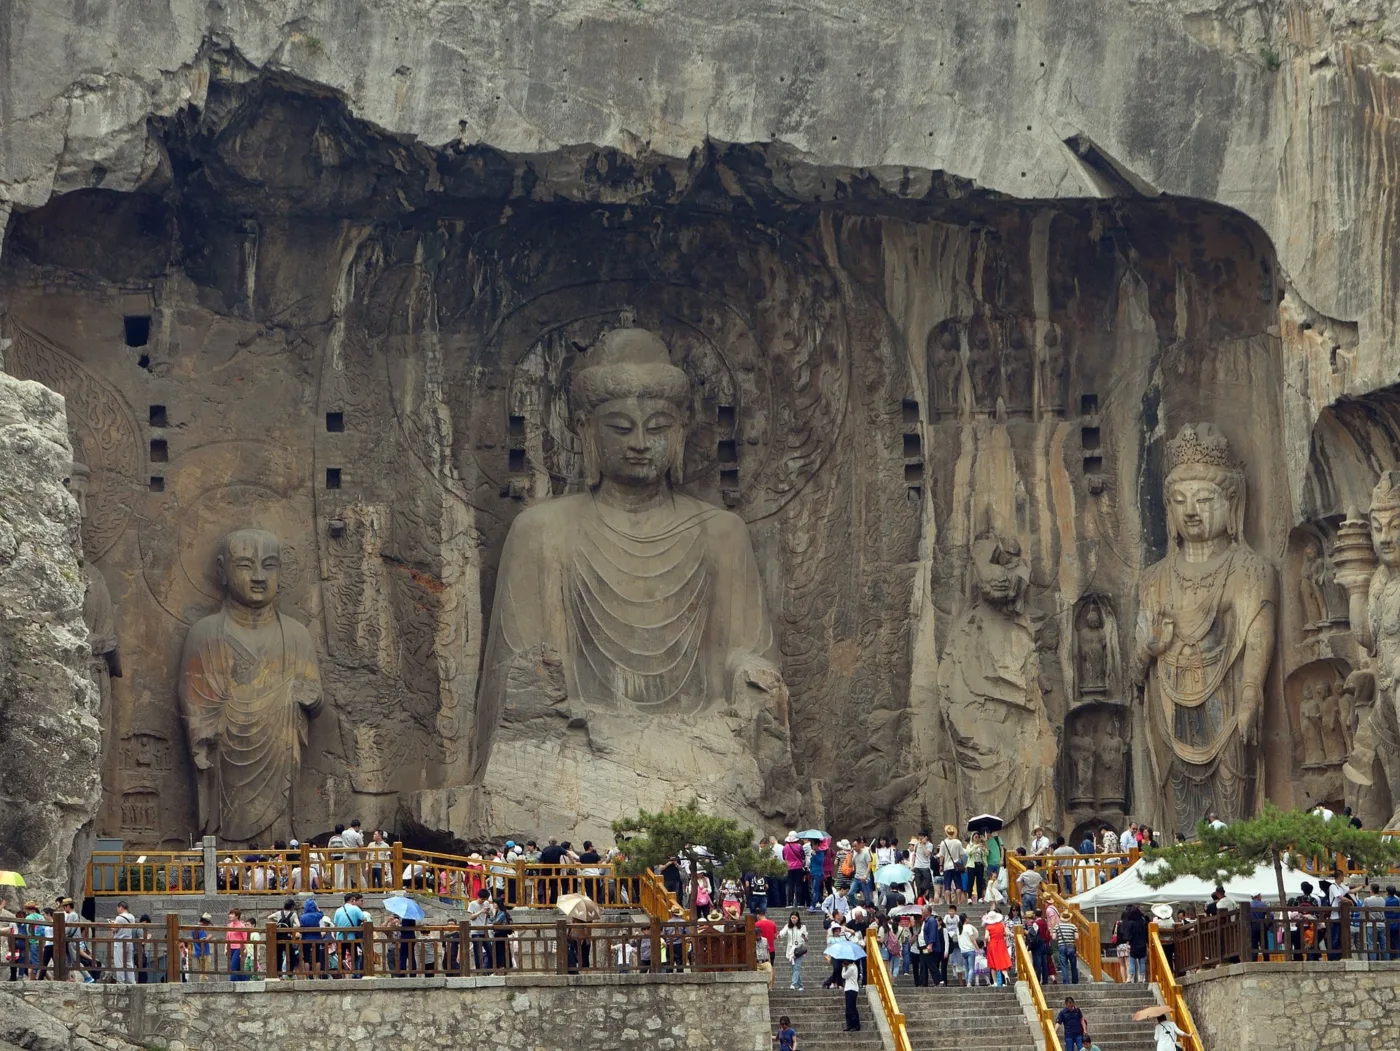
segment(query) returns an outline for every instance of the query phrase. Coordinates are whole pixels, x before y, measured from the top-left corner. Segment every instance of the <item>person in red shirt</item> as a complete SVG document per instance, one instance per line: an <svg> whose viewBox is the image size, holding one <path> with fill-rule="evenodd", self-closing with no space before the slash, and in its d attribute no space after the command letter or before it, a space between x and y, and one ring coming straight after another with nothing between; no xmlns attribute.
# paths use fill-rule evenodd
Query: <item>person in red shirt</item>
<svg viewBox="0 0 1400 1051"><path fill-rule="evenodd" d="M756 935L762 938L768 947L769 963L767 970L770 991L772 987L773 979L772 960L776 959L775 952L777 930L775 922L767 918L765 909L758 909L755 914L754 928Z"/></svg>

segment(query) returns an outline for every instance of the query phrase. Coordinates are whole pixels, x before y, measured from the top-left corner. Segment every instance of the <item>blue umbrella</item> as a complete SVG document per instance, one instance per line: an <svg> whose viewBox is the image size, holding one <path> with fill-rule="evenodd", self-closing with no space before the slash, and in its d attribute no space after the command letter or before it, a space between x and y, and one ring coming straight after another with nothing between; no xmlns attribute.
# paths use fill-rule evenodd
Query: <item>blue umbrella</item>
<svg viewBox="0 0 1400 1051"><path fill-rule="evenodd" d="M809 829L798 833L798 839L812 839L821 840L827 838L827 832L815 829Z"/></svg>
<svg viewBox="0 0 1400 1051"><path fill-rule="evenodd" d="M845 940L841 940L828 945L824 951L825 955L834 960L857 960L865 958L867 954L866 950L856 942Z"/></svg>
<svg viewBox="0 0 1400 1051"><path fill-rule="evenodd" d="M875 883L882 885L902 884L912 882L914 878L912 871L908 866L896 863L883 866L876 870L875 877Z"/></svg>
<svg viewBox="0 0 1400 1051"><path fill-rule="evenodd" d="M385 910L403 919L415 921L420 921L426 918L426 913L415 899L402 896L392 896L385 899L383 906Z"/></svg>

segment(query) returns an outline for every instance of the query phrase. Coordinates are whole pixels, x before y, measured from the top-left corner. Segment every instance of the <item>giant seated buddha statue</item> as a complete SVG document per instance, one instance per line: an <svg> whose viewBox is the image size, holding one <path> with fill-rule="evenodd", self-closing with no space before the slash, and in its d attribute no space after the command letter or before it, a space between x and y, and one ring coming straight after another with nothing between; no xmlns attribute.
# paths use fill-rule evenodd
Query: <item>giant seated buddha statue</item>
<svg viewBox="0 0 1400 1051"><path fill-rule="evenodd" d="M601 833L616 816L698 797L707 810L751 822L794 817L799 802L790 750L787 695L757 565L744 522L737 515L679 492L691 387L658 335L637 328L608 331L588 353L570 388L575 423L584 445L585 490L528 507L512 524L502 553L478 699L472 782L484 792L491 827L521 831Z"/></svg>

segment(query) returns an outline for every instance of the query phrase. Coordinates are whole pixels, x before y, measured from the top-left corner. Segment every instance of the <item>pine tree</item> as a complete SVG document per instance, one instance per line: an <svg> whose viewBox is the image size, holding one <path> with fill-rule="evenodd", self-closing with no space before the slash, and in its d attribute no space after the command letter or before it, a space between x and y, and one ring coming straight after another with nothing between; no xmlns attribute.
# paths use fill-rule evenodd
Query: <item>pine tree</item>
<svg viewBox="0 0 1400 1051"><path fill-rule="evenodd" d="M1218 829L1203 821L1197 828L1197 841L1166 847L1144 849L1144 858L1158 863L1143 873L1143 881L1158 888L1183 875L1222 883L1234 877L1252 875L1262 863L1272 865L1276 876L1280 906L1287 904L1283 876L1284 867L1296 871L1313 859L1322 859L1329 874L1335 857L1345 855L1354 867L1370 873L1386 872L1400 863L1400 844L1375 832L1359 829L1340 817L1325 821L1320 815L1299 811L1285 811L1268 802L1257 818L1236 821Z"/></svg>
<svg viewBox="0 0 1400 1051"><path fill-rule="evenodd" d="M635 816L618 819L611 824L615 834L626 837L624 871L635 875L649 868L658 869L672 856L689 862L691 890L703 866L719 877L738 879L745 873L776 875L785 874L786 868L770 853L756 850L754 830L742 827L736 820L708 815L700 810L698 799L693 798L682 806L670 807L654 813L643 811Z"/></svg>

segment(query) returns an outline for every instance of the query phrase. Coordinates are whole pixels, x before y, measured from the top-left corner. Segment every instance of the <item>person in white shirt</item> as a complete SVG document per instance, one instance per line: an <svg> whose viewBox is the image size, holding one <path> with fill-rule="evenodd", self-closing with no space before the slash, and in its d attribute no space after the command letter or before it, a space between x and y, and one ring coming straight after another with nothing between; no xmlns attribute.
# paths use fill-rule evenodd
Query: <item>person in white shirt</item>
<svg viewBox="0 0 1400 1051"><path fill-rule="evenodd" d="M937 855L940 861L943 876L944 900L951 904L961 904L967 900L962 880L965 872L966 860L966 852L963 844L957 836L957 828L951 824L944 827L945 837L938 846Z"/></svg>
<svg viewBox="0 0 1400 1051"><path fill-rule="evenodd" d="M912 867L915 877L915 885L917 892L927 898L932 890L932 860L936 847L932 844L928 830L922 830L912 848Z"/></svg>
<svg viewBox="0 0 1400 1051"><path fill-rule="evenodd" d="M1126 852L1134 850L1138 848L1137 831L1138 827L1135 823L1130 825L1119 837L1119 843L1120 849Z"/></svg>
<svg viewBox="0 0 1400 1051"><path fill-rule="evenodd" d="M365 839L361 829L361 823L359 819L354 819L347 830L342 835L343 842L346 850L356 852L347 854L347 872L350 888L358 888L365 882L361 878L361 869L365 862L365 857L358 852L365 847Z"/></svg>
<svg viewBox="0 0 1400 1051"><path fill-rule="evenodd" d="M861 1026L858 1008L858 997L860 986L858 965L853 961L848 961L841 970L845 1002L845 1031L852 1032L860 1030Z"/></svg>
<svg viewBox="0 0 1400 1051"><path fill-rule="evenodd" d="M822 901L820 908L827 920L834 924L841 924L850 912L850 907L848 899L845 893L834 891Z"/></svg>
<svg viewBox="0 0 1400 1051"><path fill-rule="evenodd" d="M1051 841L1044 831L1042 827L1038 826L1034 828L1029 853L1033 856L1041 856L1049 854L1051 847Z"/></svg>
<svg viewBox="0 0 1400 1051"><path fill-rule="evenodd" d="M1226 823L1220 820L1215 812L1213 811L1207 813L1207 822L1213 829L1220 830L1226 828Z"/></svg>

